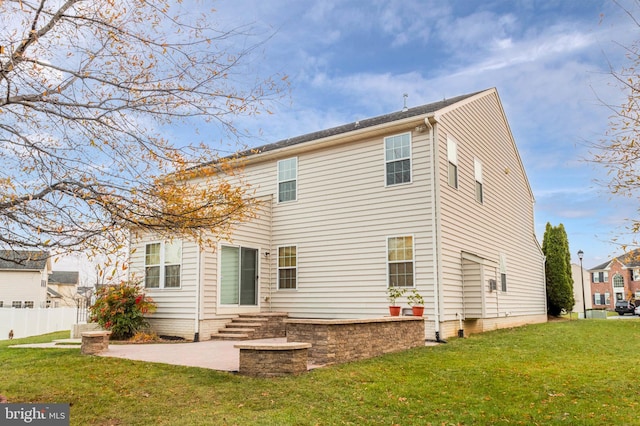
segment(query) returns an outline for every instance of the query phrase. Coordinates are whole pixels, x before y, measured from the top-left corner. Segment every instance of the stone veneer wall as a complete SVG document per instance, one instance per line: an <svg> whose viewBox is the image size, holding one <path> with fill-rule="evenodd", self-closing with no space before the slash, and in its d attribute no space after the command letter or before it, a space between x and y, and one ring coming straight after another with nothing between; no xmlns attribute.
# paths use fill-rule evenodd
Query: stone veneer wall
<svg viewBox="0 0 640 426"><path fill-rule="evenodd" d="M313 344L308 353L309 361L313 364L328 364L341 363L370 358L384 354L408 349L425 345L425 328L424 319L420 317L385 317L374 319L342 319L332 320L310 319L289 319L285 320L288 342L304 342Z"/></svg>
<svg viewBox="0 0 640 426"><path fill-rule="evenodd" d="M253 317L269 320L264 322L262 327L256 329L251 338L254 339L277 338L286 336L286 326L285 321L288 317L288 313L276 312L261 312L263 313L249 314L240 314L240 320L245 319L249 320Z"/></svg>
<svg viewBox="0 0 640 426"><path fill-rule="evenodd" d="M239 373L245 375L256 377L275 377L303 373L307 371L308 361L308 350L311 345L307 343L279 343L264 343L242 344L235 345L239 350Z"/></svg>

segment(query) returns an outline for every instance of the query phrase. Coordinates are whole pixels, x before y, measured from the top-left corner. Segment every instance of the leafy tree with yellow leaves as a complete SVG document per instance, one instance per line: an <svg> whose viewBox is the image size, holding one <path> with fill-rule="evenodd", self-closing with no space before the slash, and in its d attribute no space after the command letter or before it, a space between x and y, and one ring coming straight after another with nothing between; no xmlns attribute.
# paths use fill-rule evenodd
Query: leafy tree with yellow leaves
<svg viewBox="0 0 640 426"><path fill-rule="evenodd" d="M640 195L640 169L637 164L640 159L640 38L629 46L625 46L626 54L629 64L618 71L612 69L611 74L627 98L619 107L611 107L612 113L606 138L595 144L592 150L592 161L601 166L607 171L607 179L604 183L612 193L634 199L636 204ZM640 31L640 22L636 16L640 16L640 3L635 2L635 10L625 8L621 3L615 2L629 17ZM637 234L640 229L640 207L636 218L629 218L629 227L633 234ZM628 246L624 245L625 251Z"/></svg>
<svg viewBox="0 0 640 426"><path fill-rule="evenodd" d="M218 158L214 150L202 143L181 146L163 137L163 131L176 123L193 127L198 123L214 122L232 139L238 134L233 121L239 115L255 115L266 109L266 103L282 95L286 87L286 78L253 76L245 65L260 43L253 43L248 28L223 29L214 25L215 10L194 17L193 6L176 1L130 0L6 0L0 2L0 221L0 246L18 249L45 249L54 252L102 249L105 237L113 240L115 249L122 246L123 230L132 229L190 238L202 243L206 236L228 233L232 223L251 215L250 191L239 176L234 176L237 164Z"/></svg>

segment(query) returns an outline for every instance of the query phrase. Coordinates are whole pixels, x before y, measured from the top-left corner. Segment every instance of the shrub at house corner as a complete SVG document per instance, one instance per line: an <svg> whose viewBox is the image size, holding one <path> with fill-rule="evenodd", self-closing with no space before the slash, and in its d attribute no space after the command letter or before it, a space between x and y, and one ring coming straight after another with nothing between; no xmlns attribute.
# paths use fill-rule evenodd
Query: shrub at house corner
<svg viewBox="0 0 640 426"><path fill-rule="evenodd" d="M148 323L144 315L155 312L157 306L152 299L144 294L135 283L123 282L118 285L101 287L97 292L96 301L90 308L90 321L96 322L103 328L112 332L111 338L118 340L129 339L137 332L148 328Z"/></svg>

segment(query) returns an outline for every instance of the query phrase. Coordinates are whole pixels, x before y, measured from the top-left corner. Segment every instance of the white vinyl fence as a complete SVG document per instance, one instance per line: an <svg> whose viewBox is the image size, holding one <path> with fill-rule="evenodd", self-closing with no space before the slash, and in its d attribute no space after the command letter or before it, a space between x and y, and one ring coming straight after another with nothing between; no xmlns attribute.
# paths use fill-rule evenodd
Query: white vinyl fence
<svg viewBox="0 0 640 426"><path fill-rule="evenodd" d="M10 331L13 330L13 338L20 338L44 334L56 331L71 330L76 321L77 315L77 309L74 307L62 307L58 308L30 308L26 309L10 308L0 308L0 340L8 340Z"/></svg>

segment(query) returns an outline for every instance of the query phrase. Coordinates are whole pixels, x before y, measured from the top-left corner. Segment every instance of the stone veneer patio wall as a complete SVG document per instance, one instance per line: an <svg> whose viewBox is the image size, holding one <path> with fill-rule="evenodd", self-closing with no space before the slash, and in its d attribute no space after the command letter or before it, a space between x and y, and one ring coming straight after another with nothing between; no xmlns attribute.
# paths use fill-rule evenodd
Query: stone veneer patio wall
<svg viewBox="0 0 640 426"><path fill-rule="evenodd" d="M309 362L316 365L337 364L375 357L383 354L401 351L425 345L425 330L424 317L385 317L384 318L364 319L286 319L287 342L302 342L311 343L312 347L308 351Z"/></svg>

